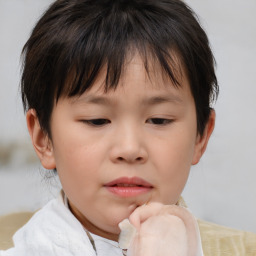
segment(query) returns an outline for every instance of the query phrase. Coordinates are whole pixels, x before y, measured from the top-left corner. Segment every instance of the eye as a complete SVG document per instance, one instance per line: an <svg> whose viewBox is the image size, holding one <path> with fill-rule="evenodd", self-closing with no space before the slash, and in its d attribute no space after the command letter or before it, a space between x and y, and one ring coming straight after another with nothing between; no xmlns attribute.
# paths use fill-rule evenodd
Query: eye
<svg viewBox="0 0 256 256"><path fill-rule="evenodd" d="M106 119L99 119L101 118L97 119L83 120L82 121L82 122L92 126L103 126L110 123L110 120Z"/></svg>
<svg viewBox="0 0 256 256"><path fill-rule="evenodd" d="M158 118L151 118L147 120L147 124L148 123L156 125L167 125L173 122L173 121L172 119Z"/></svg>

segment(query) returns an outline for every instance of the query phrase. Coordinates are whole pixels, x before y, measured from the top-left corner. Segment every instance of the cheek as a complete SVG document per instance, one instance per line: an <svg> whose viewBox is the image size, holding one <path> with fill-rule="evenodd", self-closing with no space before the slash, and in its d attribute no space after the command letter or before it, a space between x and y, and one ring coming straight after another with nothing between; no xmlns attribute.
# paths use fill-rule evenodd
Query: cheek
<svg viewBox="0 0 256 256"><path fill-rule="evenodd" d="M162 202L166 204L172 204L176 203L180 196L187 181L190 172L191 162L193 157L194 145L191 139L189 140L189 136L183 134L179 139L177 136L170 139L161 145L162 146L155 147L156 162L159 182L160 189L159 189Z"/></svg>
<svg viewBox="0 0 256 256"><path fill-rule="evenodd" d="M54 138L55 138L54 149L54 153L56 158L56 162L62 167L71 166L75 169L79 169L84 168L93 164L94 162L93 160L101 155L102 148L102 144L98 143L101 142L92 136L84 131L83 126L78 125L75 123L66 127L65 129L60 130L56 130Z"/></svg>
<svg viewBox="0 0 256 256"><path fill-rule="evenodd" d="M80 140L76 140L72 138L65 137L67 138L58 140L62 143L55 144L54 151L56 166L60 180L65 191L69 193L69 191L73 191L73 193L91 185L93 183L95 183L95 179L97 179L98 160L97 147L95 146L84 146L88 143L84 143Z"/></svg>
<svg viewBox="0 0 256 256"><path fill-rule="evenodd" d="M89 148L84 146L80 147L77 147L71 144L68 148L64 149L64 148L60 149L56 155L56 163L57 169L60 174L64 174L68 175L74 178L77 176L81 176L81 179L88 178L94 173L97 166L98 161L96 161L98 158L95 149L95 153L90 149L89 151Z"/></svg>
<svg viewBox="0 0 256 256"><path fill-rule="evenodd" d="M155 159L165 170L164 166L168 167L167 169L171 170L175 172L175 171L180 170L180 172L185 171L190 168L192 161L194 153L195 144L193 139L190 138L192 137L186 134L182 133L178 136L169 137L168 140L163 141L160 143L155 142L154 145L154 151Z"/></svg>

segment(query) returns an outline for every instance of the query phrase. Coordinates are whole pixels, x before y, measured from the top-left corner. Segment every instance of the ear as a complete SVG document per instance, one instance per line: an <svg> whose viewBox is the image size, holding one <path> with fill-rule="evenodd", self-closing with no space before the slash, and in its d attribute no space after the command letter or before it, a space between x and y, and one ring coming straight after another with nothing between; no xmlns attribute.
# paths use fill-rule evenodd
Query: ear
<svg viewBox="0 0 256 256"><path fill-rule="evenodd" d="M26 118L28 130L36 153L39 158L42 165L45 169L52 169L56 168L55 160L53 152L53 148L52 143L45 131L43 131L41 127L35 110L33 109L29 109L26 115Z"/></svg>
<svg viewBox="0 0 256 256"><path fill-rule="evenodd" d="M207 123L203 134L197 136L197 140L196 142L194 154L192 162L192 165L196 165L200 160L205 151L209 140L212 133L214 129L215 124L215 120L216 114L215 116L215 112L212 108L209 119Z"/></svg>

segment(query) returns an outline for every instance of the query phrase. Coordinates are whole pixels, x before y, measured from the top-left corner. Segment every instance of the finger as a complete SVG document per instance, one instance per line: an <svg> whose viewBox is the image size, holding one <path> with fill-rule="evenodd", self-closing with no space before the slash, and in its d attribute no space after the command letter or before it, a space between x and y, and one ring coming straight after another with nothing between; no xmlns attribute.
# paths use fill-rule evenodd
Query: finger
<svg viewBox="0 0 256 256"><path fill-rule="evenodd" d="M190 212L188 209L174 205L170 205L172 206L163 206L159 214L168 214L176 216L182 220L186 228L188 237L188 246L190 249L190 251L197 251L199 247L200 239L199 230L196 219L195 218Z"/></svg>
<svg viewBox="0 0 256 256"><path fill-rule="evenodd" d="M167 214L152 216L145 220L141 226L140 231L133 244L130 250L134 253L131 255L142 256L157 256L170 255L170 251L174 255L187 255L187 235L185 225L183 221L178 217L173 215Z"/></svg>
<svg viewBox="0 0 256 256"><path fill-rule="evenodd" d="M141 222L142 223L150 217L153 216L158 215L161 210L163 206L163 204L156 202L152 202L147 205L143 205L135 209L135 211L130 215L129 220L132 225L134 225L137 230L139 230L140 226Z"/></svg>

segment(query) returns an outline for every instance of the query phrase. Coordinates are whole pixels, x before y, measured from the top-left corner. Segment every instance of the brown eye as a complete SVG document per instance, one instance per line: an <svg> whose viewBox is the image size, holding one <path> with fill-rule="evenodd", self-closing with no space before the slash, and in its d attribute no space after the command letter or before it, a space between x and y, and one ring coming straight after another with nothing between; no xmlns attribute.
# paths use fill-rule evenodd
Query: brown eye
<svg viewBox="0 0 256 256"><path fill-rule="evenodd" d="M94 126L103 126L110 123L110 120L106 119L92 119L90 120L82 120L83 122L89 125Z"/></svg>
<svg viewBox="0 0 256 256"><path fill-rule="evenodd" d="M148 123L156 125L165 125L169 124L174 120L162 118L151 118L147 120Z"/></svg>

